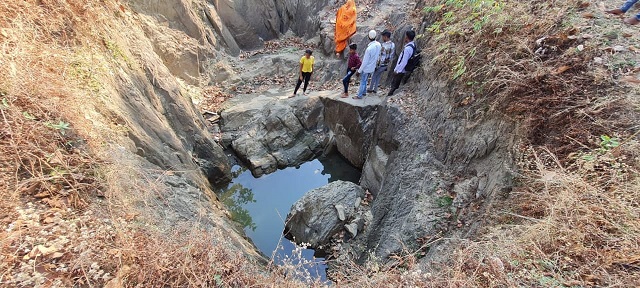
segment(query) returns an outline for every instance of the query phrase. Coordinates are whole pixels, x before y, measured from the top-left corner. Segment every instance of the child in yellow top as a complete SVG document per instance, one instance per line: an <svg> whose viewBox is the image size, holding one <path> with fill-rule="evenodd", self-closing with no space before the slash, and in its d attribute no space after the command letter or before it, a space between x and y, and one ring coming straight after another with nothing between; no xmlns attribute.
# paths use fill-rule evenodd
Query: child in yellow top
<svg viewBox="0 0 640 288"><path fill-rule="evenodd" d="M301 58L300 63L300 71L297 83L292 97L296 96L297 92L301 85L304 80L303 94L307 94L306 89L307 91L308 84L313 71L314 59L312 55L312 50L306 50L305 55Z"/></svg>

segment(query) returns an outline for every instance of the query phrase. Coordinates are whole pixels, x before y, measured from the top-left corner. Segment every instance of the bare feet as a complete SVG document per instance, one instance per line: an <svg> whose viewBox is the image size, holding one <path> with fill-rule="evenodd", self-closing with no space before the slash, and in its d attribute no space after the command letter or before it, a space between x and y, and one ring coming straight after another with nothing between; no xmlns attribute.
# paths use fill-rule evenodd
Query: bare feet
<svg viewBox="0 0 640 288"><path fill-rule="evenodd" d="M293 94L288 97L288 98L292 98L296 96L296 94Z"/></svg>
<svg viewBox="0 0 640 288"><path fill-rule="evenodd" d="M618 9L614 9L612 10L608 10L604 12L615 15L622 15L626 12L621 11L623 10Z"/></svg>
<svg viewBox="0 0 640 288"><path fill-rule="evenodd" d="M639 23L640 23L640 19L639 21L636 17L629 17L631 18L627 18L623 21L627 24L631 25L635 25Z"/></svg>

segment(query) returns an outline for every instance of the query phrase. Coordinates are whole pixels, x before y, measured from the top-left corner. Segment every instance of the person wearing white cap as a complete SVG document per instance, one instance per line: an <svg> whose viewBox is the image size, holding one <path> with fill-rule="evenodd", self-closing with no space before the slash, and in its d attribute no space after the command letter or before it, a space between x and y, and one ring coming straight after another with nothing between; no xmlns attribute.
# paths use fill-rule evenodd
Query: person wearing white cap
<svg viewBox="0 0 640 288"><path fill-rule="evenodd" d="M355 99L362 99L366 94L367 84L368 78L372 75L376 68L378 60L381 50L381 44L376 40L377 34L375 30L369 30L368 37L370 41L365 51L361 66L358 70L361 75L360 85L357 96L352 97Z"/></svg>

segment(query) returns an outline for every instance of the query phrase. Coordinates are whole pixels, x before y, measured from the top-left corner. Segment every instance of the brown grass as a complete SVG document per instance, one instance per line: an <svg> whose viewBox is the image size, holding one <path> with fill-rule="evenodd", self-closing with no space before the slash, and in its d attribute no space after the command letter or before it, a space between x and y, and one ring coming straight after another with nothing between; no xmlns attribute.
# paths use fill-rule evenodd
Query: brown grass
<svg viewBox="0 0 640 288"><path fill-rule="evenodd" d="M426 7L443 7L435 12L427 13L427 18L440 25L431 26L434 33L428 33L431 46L437 49L433 62L447 71L450 78L454 78L459 91L454 100L456 104L469 112L475 119L500 114L525 123L522 135L533 145L546 146L564 162L569 154L576 151L576 139L585 139L611 133L615 131L620 133L619 137L629 137L633 132L628 131L638 120L637 115L621 114L616 112L625 110L629 103L612 92L614 85L612 72L592 63L594 58L609 53L601 43L603 37L594 37L591 33L598 32L579 22L580 14L595 8L587 1L474 1L485 5L475 6L469 1L463 6L440 4L444 1L424 1ZM493 2L502 4L501 8L494 8ZM593 119L607 119L602 123ZM481 21L482 17L488 17L486 22ZM452 1L460 4L466 1Z"/></svg>
<svg viewBox="0 0 640 288"><path fill-rule="evenodd" d="M121 158L110 150L108 143L120 134L109 130L109 123L97 123L103 119L85 116L97 106L115 90L105 86L116 81L107 78L104 67L117 66L116 61L126 61L121 66L135 65L128 57L132 53L124 53L118 58L103 39L120 38L114 34L120 29L129 29L119 19L127 16L120 12L126 7L114 1L47 0L43 1L3 1L0 5L0 148L0 258L0 283L11 286L114 287L130 286L155 287L167 286L234 287L264 286L279 287L294 287L307 286L287 272L275 266L271 271L243 253L225 231L192 223L164 227L153 211L144 211L156 207L145 201L162 196L166 188L153 176L164 172L144 170L134 159Z"/></svg>
<svg viewBox="0 0 640 288"><path fill-rule="evenodd" d="M504 204L514 211L496 218L497 224L481 237L480 241L463 243L456 253L453 268L443 270L448 278L455 280L453 287L487 286L494 287L498 286L591 287L596 286L637 287L640 283L640 243L636 240L640 238L640 184L637 170L624 165L611 165L611 160L621 164L620 158L612 159L605 156L586 166L563 167L559 160L547 150L537 151L530 150L523 167L524 176L523 182ZM638 143L632 143L626 149L633 154L638 147ZM602 166L597 172L588 167L593 164Z"/></svg>

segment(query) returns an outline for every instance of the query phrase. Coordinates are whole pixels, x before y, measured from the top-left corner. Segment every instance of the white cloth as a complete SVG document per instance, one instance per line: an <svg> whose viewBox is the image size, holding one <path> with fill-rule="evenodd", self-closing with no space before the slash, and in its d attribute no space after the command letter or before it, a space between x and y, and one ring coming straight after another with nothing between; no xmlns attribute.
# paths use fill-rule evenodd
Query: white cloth
<svg viewBox="0 0 640 288"><path fill-rule="evenodd" d="M415 47L415 42L411 41L404 46L404 50L403 51L398 59L397 65L395 66L394 71L396 73L406 73L405 68L409 59L412 55L414 51L413 52L413 47Z"/></svg>
<svg viewBox="0 0 640 288"><path fill-rule="evenodd" d="M362 63L358 71L360 74L367 73L372 73L375 71L380 54L381 50L381 44L377 41L371 41L368 45L365 51L365 54L363 58Z"/></svg>

